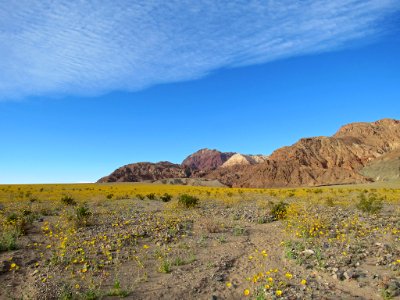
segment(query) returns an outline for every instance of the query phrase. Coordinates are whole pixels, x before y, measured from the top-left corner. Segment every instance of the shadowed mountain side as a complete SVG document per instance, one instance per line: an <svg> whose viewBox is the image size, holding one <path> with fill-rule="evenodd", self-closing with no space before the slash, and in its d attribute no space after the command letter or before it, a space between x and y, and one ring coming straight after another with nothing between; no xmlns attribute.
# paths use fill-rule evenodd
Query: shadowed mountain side
<svg viewBox="0 0 400 300"><path fill-rule="evenodd" d="M206 178L211 179L217 179L223 184L234 187L250 187L254 188L275 187L317 186L320 185L326 185L370 182L369 179L351 170L343 169L339 167L335 167L328 169L320 167L302 165L299 161L275 161L270 160L261 164L246 166L236 166L228 168L222 168L207 174Z"/></svg>
<svg viewBox="0 0 400 300"><path fill-rule="evenodd" d="M376 181L385 181L396 180L400 179L400 149L388 153L380 157L373 161L359 172L365 176L373 178Z"/></svg>
<svg viewBox="0 0 400 300"><path fill-rule="evenodd" d="M144 162L129 164L119 168L113 172L108 176L106 176L97 181L100 183L107 182L136 182L148 180L156 180L168 178L172 178L187 177L185 173L185 169L180 166L182 165L175 164L168 162L160 162L156 163Z"/></svg>

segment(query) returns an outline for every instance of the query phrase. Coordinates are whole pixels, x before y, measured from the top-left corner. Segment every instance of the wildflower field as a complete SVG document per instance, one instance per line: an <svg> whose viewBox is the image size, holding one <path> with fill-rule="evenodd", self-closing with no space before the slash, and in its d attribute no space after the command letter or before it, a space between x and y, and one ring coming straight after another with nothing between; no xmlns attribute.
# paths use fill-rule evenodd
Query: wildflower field
<svg viewBox="0 0 400 300"><path fill-rule="evenodd" d="M398 299L400 295L400 190L394 186L359 186L283 189L240 189L127 183L119 184L0 185L0 299L281 299Z"/></svg>

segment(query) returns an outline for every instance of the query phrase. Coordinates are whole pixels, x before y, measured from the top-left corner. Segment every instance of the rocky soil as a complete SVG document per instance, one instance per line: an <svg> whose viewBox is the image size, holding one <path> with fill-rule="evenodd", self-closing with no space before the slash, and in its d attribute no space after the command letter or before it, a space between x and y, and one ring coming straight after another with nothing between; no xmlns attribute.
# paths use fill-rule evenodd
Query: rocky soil
<svg viewBox="0 0 400 300"><path fill-rule="evenodd" d="M18 216L36 215L30 222L24 225L26 230L18 242L18 249L0 252L0 299L115 299L123 296L129 299L382 299L400 299L400 205L396 190L317 189L301 190L270 190L251 192L244 190L229 190L224 194L211 190L192 208L181 207L176 197L165 203L158 198L136 198L87 202L85 206L90 213L83 219L76 218L77 207L56 202L4 203L1 212L4 220L14 219L13 212ZM366 199L365 205L360 207L360 199Z"/></svg>

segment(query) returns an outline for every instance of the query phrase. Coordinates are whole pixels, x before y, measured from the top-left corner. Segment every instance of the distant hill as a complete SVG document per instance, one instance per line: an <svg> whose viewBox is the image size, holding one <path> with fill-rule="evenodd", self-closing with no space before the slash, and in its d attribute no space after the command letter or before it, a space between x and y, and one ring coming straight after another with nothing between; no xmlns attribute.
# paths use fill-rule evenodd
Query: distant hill
<svg viewBox="0 0 400 300"><path fill-rule="evenodd" d="M375 122L351 123L340 128L336 134L331 137L321 137L303 138L291 146L283 147L273 152L270 156L260 155L247 155L231 152L221 152L217 150L202 149L188 156L180 165L167 162L130 164L116 170L108 176L102 178L98 182L131 181L156 180L171 178L202 178L210 180L217 180L225 185L237 187L287 187L361 183L379 180L399 179L400 165L400 121L392 119L383 119Z"/></svg>
<svg viewBox="0 0 400 300"><path fill-rule="evenodd" d="M136 182L152 180L153 181L161 179L170 178L175 178L186 177L185 170L181 165L175 164L168 162L159 162L157 163L143 162L125 165L119 168L113 172L109 175L102 178L98 180L99 183L110 182Z"/></svg>

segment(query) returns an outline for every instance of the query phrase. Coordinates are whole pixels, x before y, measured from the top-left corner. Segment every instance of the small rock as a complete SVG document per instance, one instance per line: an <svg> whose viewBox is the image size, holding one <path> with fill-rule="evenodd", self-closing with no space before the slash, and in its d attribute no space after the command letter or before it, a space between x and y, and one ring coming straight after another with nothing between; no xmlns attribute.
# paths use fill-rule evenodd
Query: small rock
<svg viewBox="0 0 400 300"><path fill-rule="evenodd" d="M355 272L352 270L346 270L348 271L344 272L343 276L348 280L354 278L355 276Z"/></svg>
<svg viewBox="0 0 400 300"><path fill-rule="evenodd" d="M304 254L308 256L314 255L316 253L311 249L304 249L306 250L302 251L302 254Z"/></svg>
<svg viewBox="0 0 400 300"><path fill-rule="evenodd" d="M224 279L224 275L220 274L214 274L213 279L214 280L220 282L224 281L225 277Z"/></svg>

